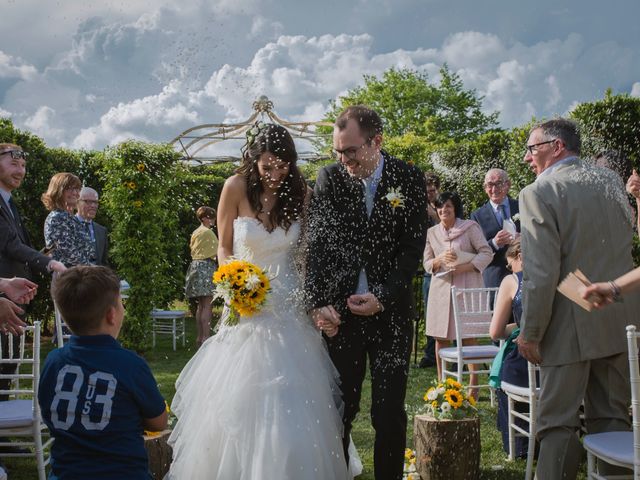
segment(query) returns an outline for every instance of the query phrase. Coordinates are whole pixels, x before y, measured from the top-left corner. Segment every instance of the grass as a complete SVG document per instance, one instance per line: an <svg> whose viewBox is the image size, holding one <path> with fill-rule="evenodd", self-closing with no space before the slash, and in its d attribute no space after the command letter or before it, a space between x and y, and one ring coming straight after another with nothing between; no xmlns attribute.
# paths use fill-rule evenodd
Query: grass
<svg viewBox="0 0 640 480"><path fill-rule="evenodd" d="M525 469L525 460L509 461L502 449L501 439L496 427L496 408L490 405L489 396L486 390L482 390L479 405L481 416L481 479L512 480L523 479ZM156 378L163 396L170 402L175 392L175 381L182 368L194 353L195 325L192 319L187 318L187 344L184 348L179 344L177 351L173 352L170 337L160 337L157 347L144 355ZM353 438L363 462L364 472L357 480L373 480L373 454L374 432L371 426L369 414L371 404L370 400L371 390L368 376L364 383L360 412L353 427ZM421 369L412 367L410 371L406 401L409 418L409 426L407 446L412 447L413 415L424 403L422 397L426 387L436 375L435 368ZM31 459L12 459L8 458L3 460L8 469L11 480L30 480L35 478L35 461ZM43 358L53 348L48 339L43 339Z"/></svg>

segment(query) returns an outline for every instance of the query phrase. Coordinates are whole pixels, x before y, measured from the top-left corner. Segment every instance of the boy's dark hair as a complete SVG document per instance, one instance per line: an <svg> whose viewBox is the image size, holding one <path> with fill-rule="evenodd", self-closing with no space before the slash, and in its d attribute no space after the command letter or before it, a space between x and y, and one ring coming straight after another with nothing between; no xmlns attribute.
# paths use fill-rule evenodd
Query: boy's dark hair
<svg viewBox="0 0 640 480"><path fill-rule="evenodd" d="M117 305L120 288L120 283L118 278L112 270L103 266L89 266L83 265L70 268L61 274L53 283L51 289L52 296L65 322L74 334L79 335L91 334L99 329L110 307Z"/></svg>

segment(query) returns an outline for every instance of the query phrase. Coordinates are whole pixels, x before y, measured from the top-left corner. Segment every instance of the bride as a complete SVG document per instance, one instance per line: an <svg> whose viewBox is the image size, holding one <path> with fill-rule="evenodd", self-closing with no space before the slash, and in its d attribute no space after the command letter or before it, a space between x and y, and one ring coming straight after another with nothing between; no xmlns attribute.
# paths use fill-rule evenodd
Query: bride
<svg viewBox="0 0 640 480"><path fill-rule="evenodd" d="M331 362L320 334L315 329L302 304L300 279L293 260L300 233L300 222L306 200L310 192L296 164L297 156L293 140L287 130L277 125L260 123L253 128L243 152L243 161L236 174L225 181L218 208L219 245L218 258L221 265L233 255L250 261L275 274L267 301L260 312L250 317L241 317L237 326L224 325L225 311L218 333L206 341L182 371L176 383L176 393L171 407L179 419L168 442L173 446L173 460L168 478L177 480L192 479L248 480L277 479L350 479L362 466L353 465L349 474L342 449L341 403L336 371Z"/></svg>

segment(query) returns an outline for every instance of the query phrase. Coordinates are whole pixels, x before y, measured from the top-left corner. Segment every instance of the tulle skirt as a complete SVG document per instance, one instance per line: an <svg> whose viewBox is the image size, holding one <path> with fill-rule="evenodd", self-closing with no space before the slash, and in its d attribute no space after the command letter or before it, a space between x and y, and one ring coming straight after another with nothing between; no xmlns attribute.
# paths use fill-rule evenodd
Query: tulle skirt
<svg viewBox="0 0 640 480"><path fill-rule="evenodd" d="M341 403L336 371L331 362L322 338L306 318L286 318L299 315L262 315L241 320L238 326L223 326L216 335L206 341L180 374L176 384L177 391L171 408L179 419L169 440L173 447L174 460L167 478L175 480L229 480L298 479L337 480L351 478L354 472L348 474L342 447Z"/></svg>

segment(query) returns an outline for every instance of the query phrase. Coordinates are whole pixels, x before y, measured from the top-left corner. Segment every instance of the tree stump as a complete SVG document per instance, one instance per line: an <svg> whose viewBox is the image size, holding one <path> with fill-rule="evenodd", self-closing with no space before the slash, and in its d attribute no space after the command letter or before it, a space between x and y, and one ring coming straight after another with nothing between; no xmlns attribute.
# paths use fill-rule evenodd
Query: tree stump
<svg viewBox="0 0 640 480"><path fill-rule="evenodd" d="M416 415L414 422L414 444L416 455L416 468L422 480L474 480L480 478L480 422L478 418L459 420L438 420L429 415Z"/></svg>
<svg viewBox="0 0 640 480"><path fill-rule="evenodd" d="M149 463L149 469L154 479L155 480L162 480L168 471L172 460L172 449L167 442L172 430L164 430L158 435L149 436L144 434L144 442L146 451L147 451Z"/></svg>

